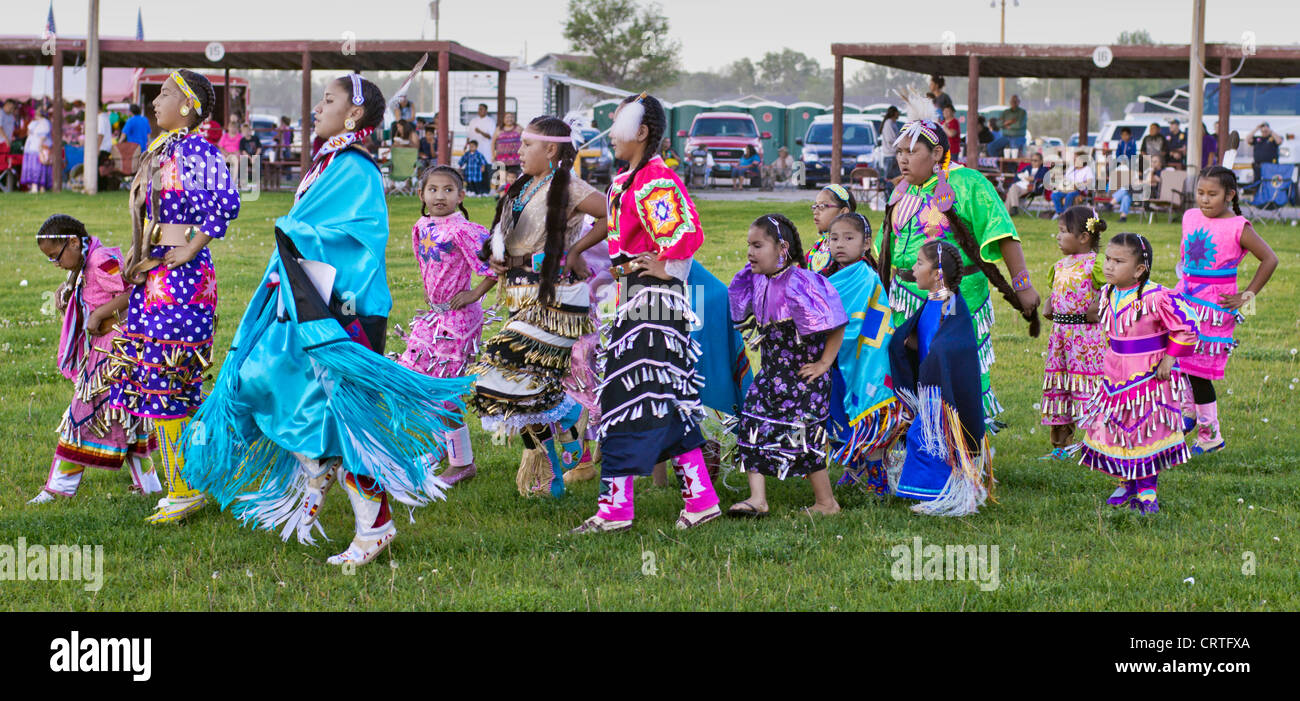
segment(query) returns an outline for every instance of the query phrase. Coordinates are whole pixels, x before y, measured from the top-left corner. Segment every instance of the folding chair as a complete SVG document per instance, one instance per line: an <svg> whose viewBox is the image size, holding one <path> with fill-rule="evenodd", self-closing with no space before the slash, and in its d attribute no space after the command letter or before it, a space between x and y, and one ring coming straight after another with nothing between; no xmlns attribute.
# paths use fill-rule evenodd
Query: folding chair
<svg viewBox="0 0 1300 701"><path fill-rule="evenodd" d="M1168 213L1169 223L1173 223L1175 214L1180 214L1185 210L1184 188L1188 171L1178 170L1171 167L1164 169L1161 173L1161 183L1158 197L1146 201L1145 209L1149 216L1148 223L1153 223L1155 213Z"/></svg>
<svg viewBox="0 0 1300 701"><path fill-rule="evenodd" d="M418 148L412 147L393 147L391 151L391 156L388 177L389 186L386 190L386 194L414 194L415 180L415 165L418 158Z"/></svg>
<svg viewBox="0 0 1300 701"><path fill-rule="evenodd" d="M1244 189L1243 193L1254 189L1254 197L1246 205L1250 210L1250 219L1262 222L1271 220L1277 222L1283 221L1282 208L1290 203L1296 182L1296 166L1292 164L1260 164L1260 180L1254 185Z"/></svg>

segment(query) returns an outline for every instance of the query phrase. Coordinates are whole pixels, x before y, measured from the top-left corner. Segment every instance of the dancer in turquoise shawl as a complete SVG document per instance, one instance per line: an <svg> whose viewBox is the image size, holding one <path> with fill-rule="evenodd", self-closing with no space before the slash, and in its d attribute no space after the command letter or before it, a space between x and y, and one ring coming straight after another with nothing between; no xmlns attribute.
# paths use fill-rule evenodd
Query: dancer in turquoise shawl
<svg viewBox="0 0 1300 701"><path fill-rule="evenodd" d="M446 485L432 474L444 451L442 419L464 406L459 398L470 390L470 378L436 379L409 370L382 356L387 319L392 303L386 280L385 250L390 229L378 167L360 145L382 119L386 102L377 87L354 74L330 83L316 109L316 133L327 139L299 187L293 209L275 222L277 248L242 320L213 391L185 434L184 447L191 483L208 492L244 522L270 529L284 524L283 539L293 534L308 544L326 491L336 481L343 482L356 516L356 535L347 551L328 559L331 564L362 564L374 558L397 534L388 509L388 495L409 506L421 506L442 495Z"/></svg>
<svg viewBox="0 0 1300 701"><path fill-rule="evenodd" d="M898 160L903 176L889 199L882 226L883 239L879 273L890 294L895 328L922 309L927 297L914 283L897 278L896 271L911 269L923 244L939 240L955 245L961 254L962 272L960 292L969 310L977 341L981 382L981 398L986 422L991 432L998 428L995 418L1002 410L990 382L990 369L995 359L990 335L994 317L989 285L996 286L1010 304L1030 322L1030 335L1037 336L1039 295L1031 285L1017 231L995 188L979 171L952 164L948 139L941 126L927 118L932 113L929 100L908 96L910 121L898 136ZM1013 280L1008 283L995 264L1003 260Z"/></svg>
<svg viewBox="0 0 1300 701"><path fill-rule="evenodd" d="M876 262L871 253L869 224L861 214L854 212L838 216L830 224L826 239L831 262L825 269L848 315L844 336L832 374L831 429L836 447L831 458L846 468L837 485L857 484L873 494L884 496L890 492L883 462L883 454L905 426L902 404L894 394L887 347L894 331L888 295L874 267Z"/></svg>

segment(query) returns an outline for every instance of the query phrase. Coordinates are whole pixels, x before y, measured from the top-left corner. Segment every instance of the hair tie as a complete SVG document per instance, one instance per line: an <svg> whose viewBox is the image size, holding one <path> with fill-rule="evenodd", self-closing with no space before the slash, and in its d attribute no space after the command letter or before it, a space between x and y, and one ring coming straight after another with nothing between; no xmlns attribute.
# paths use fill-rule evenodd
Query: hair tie
<svg viewBox="0 0 1300 701"><path fill-rule="evenodd" d="M781 230L780 223L771 216L766 216L767 219L776 229L777 236L779 240L784 240L781 234Z"/></svg>
<svg viewBox="0 0 1300 701"><path fill-rule="evenodd" d="M362 86L360 74L354 72L349 74L352 86L352 95L351 100L354 105L360 106L364 104L364 97L362 93Z"/></svg>

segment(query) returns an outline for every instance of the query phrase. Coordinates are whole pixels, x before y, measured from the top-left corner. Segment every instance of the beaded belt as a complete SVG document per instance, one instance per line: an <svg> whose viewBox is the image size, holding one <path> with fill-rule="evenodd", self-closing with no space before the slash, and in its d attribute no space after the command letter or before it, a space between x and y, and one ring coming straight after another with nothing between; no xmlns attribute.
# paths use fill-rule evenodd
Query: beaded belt
<svg viewBox="0 0 1300 701"><path fill-rule="evenodd" d="M1088 320L1086 314L1062 313L1054 313L1052 316L1052 321L1058 324L1075 325L1079 325L1093 323Z"/></svg>

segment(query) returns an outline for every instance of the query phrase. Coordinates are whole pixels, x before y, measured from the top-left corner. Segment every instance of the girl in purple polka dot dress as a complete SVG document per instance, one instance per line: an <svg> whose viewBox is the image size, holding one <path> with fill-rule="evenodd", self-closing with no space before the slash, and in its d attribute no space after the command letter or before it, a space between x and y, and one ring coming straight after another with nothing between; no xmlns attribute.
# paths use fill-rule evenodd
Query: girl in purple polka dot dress
<svg viewBox="0 0 1300 701"><path fill-rule="evenodd" d="M131 189L133 239L124 277L132 288L125 325L114 345L114 381L109 401L115 411L153 420L157 431L169 493L148 520L154 523L173 522L203 507L204 495L190 487L182 477L182 463L176 449L181 433L200 403L203 375L210 365L217 298L216 275L207 243L223 236L230 221L237 217L241 199L220 152L198 133L189 131L210 116L216 95L208 80L196 73L182 69L171 74L153 104L158 125L165 131L150 144Z"/></svg>

